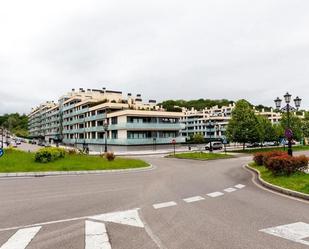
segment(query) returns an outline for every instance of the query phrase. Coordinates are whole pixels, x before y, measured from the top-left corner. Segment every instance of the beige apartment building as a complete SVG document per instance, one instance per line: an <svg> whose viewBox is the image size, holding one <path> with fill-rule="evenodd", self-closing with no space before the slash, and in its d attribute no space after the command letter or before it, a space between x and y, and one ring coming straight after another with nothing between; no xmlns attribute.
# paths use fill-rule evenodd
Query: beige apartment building
<svg viewBox="0 0 309 249"><path fill-rule="evenodd" d="M122 92L103 89L88 89L86 90L82 89L77 90L73 89L68 94L61 96L58 102L47 102L32 110L29 116L29 129L31 137L44 140L49 143L61 143L79 147L87 145L92 150L101 150L106 138L108 145L119 146L166 144L170 144L174 140L178 143L184 142L185 138L181 137L180 131L184 128L184 124L179 122L183 114L178 112L168 112L156 105L156 100L149 100L147 104L143 102L140 93L133 97L129 92L126 98L123 98Z"/></svg>

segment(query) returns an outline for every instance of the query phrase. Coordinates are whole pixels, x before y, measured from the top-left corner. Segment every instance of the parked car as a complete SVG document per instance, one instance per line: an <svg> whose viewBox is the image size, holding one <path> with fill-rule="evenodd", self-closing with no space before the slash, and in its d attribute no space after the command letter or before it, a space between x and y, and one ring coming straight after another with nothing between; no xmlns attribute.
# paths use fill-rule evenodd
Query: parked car
<svg viewBox="0 0 309 249"><path fill-rule="evenodd" d="M17 139L19 140L15 140L16 145L21 145L21 140Z"/></svg>
<svg viewBox="0 0 309 249"><path fill-rule="evenodd" d="M272 142L265 142L264 141L263 146L277 146L278 144L279 143L274 141Z"/></svg>
<svg viewBox="0 0 309 249"><path fill-rule="evenodd" d="M262 147L261 146L261 144L256 142L255 143L251 143L246 146L248 148Z"/></svg>
<svg viewBox="0 0 309 249"><path fill-rule="evenodd" d="M223 148L223 144L220 142L211 142L212 148L214 150L221 150ZM210 150L210 143L207 143L205 147L206 150Z"/></svg>

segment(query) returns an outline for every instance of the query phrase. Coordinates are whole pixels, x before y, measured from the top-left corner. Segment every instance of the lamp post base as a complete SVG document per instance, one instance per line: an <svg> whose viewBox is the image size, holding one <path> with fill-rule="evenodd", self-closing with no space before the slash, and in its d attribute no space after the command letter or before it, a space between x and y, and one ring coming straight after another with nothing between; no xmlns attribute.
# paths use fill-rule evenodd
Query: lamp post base
<svg viewBox="0 0 309 249"><path fill-rule="evenodd" d="M288 149L288 154L289 156L293 156L293 152L291 148Z"/></svg>

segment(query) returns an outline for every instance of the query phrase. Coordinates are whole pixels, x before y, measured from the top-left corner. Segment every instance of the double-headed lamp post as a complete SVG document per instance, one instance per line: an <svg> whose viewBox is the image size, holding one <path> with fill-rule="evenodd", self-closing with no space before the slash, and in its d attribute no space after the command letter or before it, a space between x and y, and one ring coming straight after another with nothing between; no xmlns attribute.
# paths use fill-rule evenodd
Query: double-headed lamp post
<svg viewBox="0 0 309 249"><path fill-rule="evenodd" d="M103 125L105 133L104 136L105 134L105 147L104 152L107 152L107 136L108 126L109 126L107 121L106 119Z"/></svg>
<svg viewBox="0 0 309 249"><path fill-rule="evenodd" d="M301 98L298 97L298 96L294 99L295 107L291 106L291 103L290 105L292 95L287 92L284 96L284 99L286 104L287 105L282 108L281 107L282 100L278 97L274 100L276 107L276 109L287 113L287 126L285 132L285 136L287 137L288 141L288 153L291 157L293 155L292 148L292 144L293 132L291 129L290 111L297 111L300 106L301 102Z"/></svg>

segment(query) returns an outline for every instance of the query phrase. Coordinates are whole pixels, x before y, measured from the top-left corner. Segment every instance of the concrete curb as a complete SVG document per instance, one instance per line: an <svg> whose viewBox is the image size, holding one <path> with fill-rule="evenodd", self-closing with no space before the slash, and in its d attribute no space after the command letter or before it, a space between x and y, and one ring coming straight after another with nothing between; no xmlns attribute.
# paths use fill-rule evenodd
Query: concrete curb
<svg viewBox="0 0 309 249"><path fill-rule="evenodd" d="M278 192L286 195L295 197L307 200L309 200L309 194L307 194L292 190L277 186L267 182L264 180L263 180L259 171L247 165L244 166L249 170L253 172L257 175L257 179L260 184L265 187Z"/></svg>
<svg viewBox="0 0 309 249"><path fill-rule="evenodd" d="M75 176L79 175L96 174L119 173L126 173L133 172L131 173L138 172L144 172L152 170L156 167L150 164L149 166L141 168L122 169L116 170L100 170L70 171L57 171L37 172L26 172L6 173L0 173L0 180L1 178L20 177L36 177L55 176L71 176L75 175Z"/></svg>

